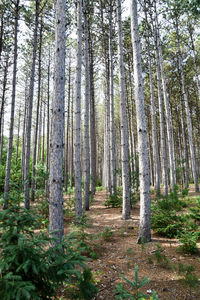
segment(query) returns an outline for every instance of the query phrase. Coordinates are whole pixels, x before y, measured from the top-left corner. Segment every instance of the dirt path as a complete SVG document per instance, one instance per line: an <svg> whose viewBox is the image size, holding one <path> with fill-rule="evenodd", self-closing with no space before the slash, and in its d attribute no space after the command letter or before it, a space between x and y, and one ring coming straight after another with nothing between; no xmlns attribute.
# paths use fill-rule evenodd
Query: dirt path
<svg viewBox="0 0 200 300"><path fill-rule="evenodd" d="M194 290L190 293L189 289L183 285L177 272L173 269L160 267L155 260L154 252L156 248L156 243L160 243L163 249L162 253L168 258L171 264L177 266L179 262L186 264L191 264L195 266L196 270L196 274L200 277L200 265L199 256L184 256L176 252L178 244L177 239L170 239L162 238L153 233L152 236L152 242L145 245L136 245L139 222L139 204L132 209L132 219L127 221L121 220L121 211L117 208L105 208L104 201L107 196L105 191L101 191L96 193L94 202L90 210L87 214L90 218L91 228L86 229L88 233L99 234L104 231L108 226L113 233L109 241L107 241L100 236L97 241L91 241L91 245L93 245L98 255L98 258L88 263L93 272L95 278L98 283L98 287L99 291L96 299L104 299L106 300L115 299L115 294L114 290L117 283L123 282L119 274L124 274L128 279L134 279L134 266L136 263L139 267L139 277L148 276L152 281L142 290L146 293L149 290L156 290L160 300L171 300L175 299L179 300L190 299L200 300L200 288Z"/></svg>

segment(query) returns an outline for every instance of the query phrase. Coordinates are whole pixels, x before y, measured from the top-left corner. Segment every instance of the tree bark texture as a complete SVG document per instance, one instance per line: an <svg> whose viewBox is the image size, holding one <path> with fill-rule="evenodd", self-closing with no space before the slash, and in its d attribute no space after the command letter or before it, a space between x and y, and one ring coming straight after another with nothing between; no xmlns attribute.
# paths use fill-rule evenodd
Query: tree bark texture
<svg viewBox="0 0 200 300"><path fill-rule="evenodd" d="M74 153L74 162L75 184L75 191L76 211L76 215L77 223L82 214L82 196L81 179L82 179L81 172L81 79L82 51L82 0L78 0L78 9L77 13L78 17L77 24L77 38L78 42L77 57L76 75L75 100L75 130Z"/></svg>
<svg viewBox="0 0 200 300"><path fill-rule="evenodd" d="M58 240L54 243L59 243L62 238L64 229L63 228L63 168L64 128L64 111L65 89L65 54L66 32L66 0L57 0L56 7L56 28L55 51L54 83L54 99L52 105L52 129L50 147L50 165L49 188L50 195L49 196L49 230L51 235L55 236Z"/></svg>
<svg viewBox="0 0 200 300"><path fill-rule="evenodd" d="M127 123L126 104L125 78L124 71L123 47L122 27L121 12L121 0L118 0L117 4L118 4L117 14L118 18L118 45L119 67L119 71L120 93L120 105L121 127L121 146L122 160L121 158L122 164L122 175L123 195L122 219L129 219L130 217L130 184L129 167L128 156L129 152L128 147L128 127Z"/></svg>
<svg viewBox="0 0 200 300"><path fill-rule="evenodd" d="M133 50L134 66L135 92L136 112L137 122L138 144L139 166L140 192L140 225L138 239L138 243L151 241L151 208L150 185L150 180L149 159L147 139L147 134L145 112L143 87L142 70L141 62L140 43L138 24L137 5L137 0L131 0L131 29Z"/></svg>

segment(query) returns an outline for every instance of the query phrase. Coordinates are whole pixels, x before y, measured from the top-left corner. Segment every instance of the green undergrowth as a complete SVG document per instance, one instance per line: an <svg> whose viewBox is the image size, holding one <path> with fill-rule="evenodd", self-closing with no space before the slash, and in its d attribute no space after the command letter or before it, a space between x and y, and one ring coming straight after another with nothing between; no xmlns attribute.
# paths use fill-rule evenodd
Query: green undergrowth
<svg viewBox="0 0 200 300"><path fill-rule="evenodd" d="M4 300L49 299L56 299L58 291L61 287L68 293L68 287L73 285L73 293L76 294L74 299L92 299L95 295L97 291L96 287L93 281L91 272L87 266L87 259L83 254L85 250L73 233L65 237L61 243L54 247L48 245L55 244L55 240L49 236L46 230L40 231L40 222L36 214L33 210L28 211L16 204L13 204L6 210L0 212L0 230L1 234L0 245L1 250L0 255L0 299Z"/></svg>
<svg viewBox="0 0 200 300"><path fill-rule="evenodd" d="M187 200L186 198L182 198L176 193L170 193L169 197L162 196L158 198L158 196L152 203L152 217L151 221L153 230L163 236L170 238L178 238L180 245L177 250L185 254L196 254L198 251L197 246L197 242L200 237L200 220L199 216L200 212L200 197L197 197L196 200L192 199Z"/></svg>
<svg viewBox="0 0 200 300"><path fill-rule="evenodd" d="M142 288L150 282L150 279L145 276L140 280L139 281L138 267L139 266L135 265L134 270L134 280L132 281L125 277L126 276L121 275L121 278L128 284L129 288L128 290L124 288L123 284L118 284L116 287L115 293L116 293L115 299L119 299L119 300L123 299L140 300L146 299L157 300L159 299L155 291L153 291L153 295L151 296L142 292L141 289Z"/></svg>
<svg viewBox="0 0 200 300"><path fill-rule="evenodd" d="M109 207L116 208L122 207L123 197L122 192L122 188L120 187L118 187L116 194L110 194L108 198L105 200L104 205L109 208ZM130 194L130 198L131 206L133 206L139 201L140 197L139 192L131 192Z"/></svg>

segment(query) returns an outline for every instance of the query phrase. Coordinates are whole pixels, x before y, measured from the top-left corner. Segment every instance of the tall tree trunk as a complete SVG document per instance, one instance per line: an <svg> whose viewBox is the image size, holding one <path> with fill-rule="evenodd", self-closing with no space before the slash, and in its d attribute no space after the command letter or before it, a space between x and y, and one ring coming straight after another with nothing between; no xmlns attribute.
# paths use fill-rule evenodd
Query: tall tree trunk
<svg viewBox="0 0 200 300"><path fill-rule="evenodd" d="M197 173L196 166L196 162L194 148L193 135L192 130L192 126L190 110L188 101L188 97L185 85L185 77L184 73L182 56L181 52L180 43L180 39L179 32L177 15L175 21L175 26L177 37L177 44L179 60L179 67L181 75L182 89L186 113L187 126L188 132L188 136L190 148L191 161L193 176L195 187L195 191L198 192L199 192L199 187Z"/></svg>
<svg viewBox="0 0 200 300"><path fill-rule="evenodd" d="M65 90L65 54L66 32L66 0L57 0L56 7L56 20L55 55L54 84L54 100L52 106L52 130L50 148L50 170L49 185L50 189L49 202L49 230L50 234L57 238L56 244L60 242L63 236L64 231L63 226L63 182L62 184L63 176L63 153L64 143L63 139L64 135L64 112Z"/></svg>
<svg viewBox="0 0 200 300"><path fill-rule="evenodd" d="M116 158L115 139L114 116L114 76L113 72L114 68L113 59L113 26L112 22L113 14L113 2L114 1L110 0L109 5L109 50L110 70L110 145L111 165L111 190L112 194L116 194L117 190L116 166Z"/></svg>
<svg viewBox="0 0 200 300"><path fill-rule="evenodd" d="M73 90L72 88L72 93L71 110L71 158L70 175L70 186L72 189L73 185L73 181L74 169L74 116L73 118L74 112L74 95Z"/></svg>
<svg viewBox="0 0 200 300"><path fill-rule="evenodd" d="M138 24L137 5L137 0L131 0L131 29L133 50L134 66L135 91L136 111L137 122L138 144L139 166L140 188L140 225L138 239L138 243L144 242L149 242L151 239L151 208L150 185L150 179L149 160L147 138L146 120L145 116L144 95L143 89L142 68L141 62L140 43Z"/></svg>
<svg viewBox="0 0 200 300"><path fill-rule="evenodd" d="M167 163L167 156L166 147L165 128L164 119L163 102L162 95L161 76L160 71L159 56L159 52L157 40L156 28L154 27L153 31L153 35L155 48L156 68L157 80L158 100L159 105L159 109L160 129L160 135L161 151L161 155L162 175L162 181L164 185L164 193L166 197L168 194L168 182ZM153 24L153 19L151 14L151 20Z"/></svg>
<svg viewBox="0 0 200 300"><path fill-rule="evenodd" d="M200 82L199 75L197 67L198 63L197 65L197 56L196 54L194 42L193 35L192 25L189 24L188 26L188 30L190 35L191 44L193 55L193 59L195 72L196 82L197 84L198 96L200 102Z"/></svg>
<svg viewBox="0 0 200 300"><path fill-rule="evenodd" d="M68 161L69 153L69 134L70 116L70 110L71 86L71 51L69 54L69 63L68 72L69 70L68 79L68 96L67 113L67 120L66 133L65 146L66 144L65 151L66 149L65 154L65 190L66 192L68 187L69 169L69 165Z"/></svg>
<svg viewBox="0 0 200 300"><path fill-rule="evenodd" d="M90 95L90 80L89 59L89 46L88 41L89 37L88 30L88 13L89 15L87 0L84 0L84 21L85 27L84 25L85 46L85 105L84 126L84 208L85 210L89 210L89 202L90 180L90 148L89 129L89 125Z"/></svg>
<svg viewBox="0 0 200 300"><path fill-rule="evenodd" d="M147 33L147 50L149 65L149 78L150 84L151 104L151 112L152 132L152 136L153 146L152 144L153 150L153 171L155 182L155 187L157 194L160 194L160 164L159 153L158 144L157 133L156 114L155 102L154 91L153 77L152 70L152 65L150 51L149 45L150 43L149 38L149 34L148 23L146 7L145 8L145 17L147 25L146 27ZM145 2L145 7L146 5L146 0Z"/></svg>
<svg viewBox="0 0 200 300"><path fill-rule="evenodd" d="M42 140L42 163L44 166L45 156L45 127L46 111L46 103L44 103L43 116L43 127L42 131L43 129Z"/></svg>
<svg viewBox="0 0 200 300"><path fill-rule="evenodd" d="M26 137L26 129L27 125L26 123L28 107L27 102L28 98L27 97L27 88L28 90L27 84L27 80L26 78L25 85L25 97L24 102L25 100L24 115L23 125L22 136L22 145L21 162L21 175L22 183L24 183L25 175L25 153Z"/></svg>
<svg viewBox="0 0 200 300"><path fill-rule="evenodd" d="M165 75L163 57L161 45L159 30L159 27L157 17L156 3L154 0L155 18L155 23L157 38L157 45L159 53L159 57L160 67L162 82L163 94L165 109L165 114L167 131L168 143L169 156L170 174L170 185L172 190L174 191L175 179L175 170L174 149L172 132L171 115L169 107L167 91L166 86L166 79Z"/></svg>
<svg viewBox="0 0 200 300"><path fill-rule="evenodd" d="M49 146L50 129L50 50L49 53L49 61L48 65L47 82L47 142L46 157L47 173L49 170L49 148L50 144Z"/></svg>
<svg viewBox="0 0 200 300"><path fill-rule="evenodd" d="M36 118L36 122L34 140L33 156L32 165L32 173L31 192L31 201L34 201L35 193L35 172L36 158L37 150L38 130L39 112L40 103L41 89L41 64L42 46L42 33L43 29L42 20L41 19L40 35L39 44L39 48L38 67L38 92L37 99Z"/></svg>
<svg viewBox="0 0 200 300"><path fill-rule="evenodd" d="M18 159L19 142L20 136L20 132L21 118L21 106L20 104L19 111L18 119L17 134L17 141L16 150L15 165L17 165Z"/></svg>
<svg viewBox="0 0 200 300"><path fill-rule="evenodd" d="M78 223L78 221L82 214L82 199L81 176L81 76L82 54L82 0L78 0L78 9L77 32L78 44L77 55L76 78L76 85L75 106L76 104L75 111L75 129L74 158L74 162L75 182L75 188L76 210L76 219Z"/></svg>
<svg viewBox="0 0 200 300"><path fill-rule="evenodd" d="M102 41L103 54L105 66L105 73L106 77L105 88L105 113L104 117L105 121L104 126L104 155L103 174L103 183L108 191L111 192L110 168L110 87L109 74L110 72L109 59L106 46L106 37L105 30L104 17L103 4L102 0L100 2L101 15L101 19Z"/></svg>
<svg viewBox="0 0 200 300"><path fill-rule="evenodd" d="M25 181L24 187L25 197L25 208L28 209L30 208L29 189L30 177L29 179L30 161L30 155L31 137L32 117L33 102L34 88L35 67L36 61L37 41L38 21L39 9L39 5L40 1L36 0L35 5L35 23L34 34L33 49L33 53L31 71L30 84L29 88L28 103L28 109L27 113L28 117L26 135L26 147L25 168L25 175L24 173Z"/></svg>
<svg viewBox="0 0 200 300"><path fill-rule="evenodd" d="M128 150L128 128L127 124L126 103L125 80L124 70L123 47L122 29L121 10L121 0L118 0L118 8L117 12L118 20L118 49L119 63L119 67L120 75L119 73L120 85L120 103L121 109L120 107L121 125L121 141L122 163L122 175L123 195L123 199L122 218L125 219L129 219L130 217L130 180L129 173Z"/></svg>
<svg viewBox="0 0 200 300"><path fill-rule="evenodd" d="M4 142L4 112L2 115L1 121L0 119L2 131L0 134L0 164L1 164L3 152Z"/></svg>
<svg viewBox="0 0 200 300"><path fill-rule="evenodd" d="M90 32L89 33L89 43L90 63L90 166L91 186L91 194L94 195L96 190L96 152L97 154L96 145L96 125L95 108L95 104L94 85L94 76L93 47L92 40Z"/></svg>
<svg viewBox="0 0 200 300"><path fill-rule="evenodd" d="M0 155L0 163L1 165L2 156L2 152L1 150L3 149L2 145L2 141L4 134L3 126L4 116L4 112L6 97L6 91L8 75L8 68L9 58L7 55L4 69L3 80L2 95L1 99L0 116Z"/></svg>
<svg viewBox="0 0 200 300"><path fill-rule="evenodd" d="M39 115L38 132L38 142L37 149L38 147L37 152L37 163L40 163L41 159L41 148L42 140L41 142L42 138L42 123L43 107L44 104L43 99L43 88L42 86L41 100L39 111Z"/></svg>
<svg viewBox="0 0 200 300"><path fill-rule="evenodd" d="M13 71L12 86L12 90L11 111L10 120L9 137L8 148L6 166L5 184L4 187L4 200L5 198L4 208L5 210L8 206L9 190L10 177L11 163L12 156L13 140L14 120L15 107L16 89L17 68L18 45L18 30L19 10L19 0L16 0L15 5L15 17L14 38L14 58Z"/></svg>

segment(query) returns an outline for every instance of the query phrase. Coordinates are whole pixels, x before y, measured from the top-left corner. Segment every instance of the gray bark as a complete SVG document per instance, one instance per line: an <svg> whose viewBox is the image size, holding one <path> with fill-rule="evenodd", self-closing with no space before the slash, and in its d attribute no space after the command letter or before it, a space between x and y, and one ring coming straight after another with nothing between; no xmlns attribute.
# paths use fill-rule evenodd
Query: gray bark
<svg viewBox="0 0 200 300"><path fill-rule="evenodd" d="M17 165L18 159L19 142L20 134L21 117L21 106L20 104L19 111L18 119L17 132L17 141L16 150L15 165Z"/></svg>
<svg viewBox="0 0 200 300"><path fill-rule="evenodd" d="M35 67L36 61L37 41L38 20L39 8L39 0L36 0L35 5L35 25L34 32L33 49L33 53L31 71L28 100L28 109L27 113L28 117L26 133L26 147L25 168L25 172L24 177L25 181L24 185L25 199L25 208L28 209L30 208L29 189L29 184L30 180L29 176L30 164L30 155L31 137L32 117L33 99L34 91L34 87Z"/></svg>
<svg viewBox="0 0 200 300"><path fill-rule="evenodd" d="M44 159L45 161L44 157L45 153L44 154L45 150L45 126L46 112L46 103L44 103L43 118L43 127L42 131L43 129L42 142L42 164L44 164Z"/></svg>
<svg viewBox="0 0 200 300"><path fill-rule="evenodd" d="M50 144L49 146L50 129L50 50L49 53L49 57L48 72L47 77L48 75L47 92L47 142L46 159L47 171L49 171L49 148Z"/></svg>
<svg viewBox="0 0 200 300"><path fill-rule="evenodd" d="M96 152L97 154L96 147L96 125L95 108L95 104L94 85L94 76L93 47L92 41L91 34L89 34L89 42L90 62L90 162L91 190L91 194L93 195L95 194L96 186Z"/></svg>
<svg viewBox="0 0 200 300"><path fill-rule="evenodd" d="M194 66L195 72L196 82L197 84L198 96L200 102L200 84L199 75L197 67L198 63L197 65L197 57L195 49L194 41L193 36L192 27L191 27L192 25L187 26L189 27L188 29L190 36L191 44L193 55Z"/></svg>
<svg viewBox="0 0 200 300"><path fill-rule="evenodd" d="M2 95L1 99L0 116L0 163L1 165L2 155L2 150L3 148L2 143L4 132L3 133L4 116L4 111L6 99L6 91L8 75L8 60L9 58L7 56L6 60L3 74L3 78Z"/></svg>
<svg viewBox="0 0 200 300"><path fill-rule="evenodd" d="M68 187L69 169L69 165L68 160L69 154L68 156L69 148L69 134L70 116L70 110L71 86L71 51L69 54L69 63L68 72L69 70L68 77L68 93L67 116L67 121L65 133L66 134L65 141L65 190L66 192Z"/></svg>
<svg viewBox="0 0 200 300"><path fill-rule="evenodd" d="M63 177L63 154L64 142L63 138L64 134L64 112L65 90L65 54L66 32L66 0L57 0L56 7L56 20L55 55L54 80L54 98L52 106L52 127L50 147L50 166L49 189L50 193L49 198L49 233L58 239L54 243L59 243L62 239L64 230L63 227Z"/></svg>
<svg viewBox="0 0 200 300"><path fill-rule="evenodd" d="M179 34L178 21L176 16L176 21L175 26L177 37L177 42L179 61L179 67L181 74L182 90L184 101L186 113L187 126L188 132L188 136L190 149L191 161L193 176L195 187L195 191L198 192L199 192L199 187L197 173L196 166L196 162L194 148L193 135L192 130L192 126L190 110L189 108L188 97L185 85L185 77L184 73L182 56L181 52L180 43L180 38Z"/></svg>
<svg viewBox="0 0 200 300"><path fill-rule="evenodd" d="M111 166L111 193L116 194L117 190L117 186L116 167L116 159L115 138L114 117L114 77L113 70L114 72L113 55L113 26L112 22L113 14L113 2L114 1L110 0L109 7L110 8L109 13L109 50L110 70L110 146Z"/></svg>
<svg viewBox="0 0 200 300"><path fill-rule="evenodd" d="M162 83L163 92L165 109L165 114L167 131L168 143L169 156L170 174L170 184L172 191L174 191L175 179L175 166L174 161L175 163L174 156L174 149L172 131L171 114L169 109L169 105L167 91L166 84L166 80L164 68L164 64L162 52L161 43L160 38L158 21L157 18L156 3L154 0L155 16L155 22L157 37L157 45L159 53L160 71L161 71Z"/></svg>
<svg viewBox="0 0 200 300"><path fill-rule="evenodd" d="M160 162L159 155L158 142L157 135L156 116L155 100L154 91L153 76L152 71L152 65L150 52L149 43L150 43L149 38L149 30L147 26L147 50L149 65L149 78L150 84L151 104L151 112L152 132L152 136L153 146L152 144L153 150L153 171L154 179L155 183L154 183L157 194L160 194ZM146 22L148 23L146 8L145 9L145 14Z"/></svg>
<svg viewBox="0 0 200 300"><path fill-rule="evenodd" d="M87 0L84 0L84 21L85 27L84 25L85 46L85 105L84 126L84 208L85 210L89 210L89 202L90 180L90 148L89 129L89 125L90 95L90 82L89 61L89 48L88 37L89 39L88 30L88 7Z"/></svg>
<svg viewBox="0 0 200 300"><path fill-rule="evenodd" d="M75 131L74 154L74 162L75 182L75 189L76 211L76 219L78 223L78 221L82 214L82 199L81 176L81 75L82 53L82 1L78 0L78 8L77 33L77 38L78 42L77 57L76 76L75 99Z"/></svg>
<svg viewBox="0 0 200 300"><path fill-rule="evenodd" d="M8 148L6 166L5 184L4 187L4 200L5 198L4 208L5 210L8 206L9 190L10 177L11 163L12 156L13 140L14 120L15 108L16 88L17 65L18 47L18 30L19 10L19 0L17 0L15 4L15 18L14 39L14 58L13 71L12 86L12 90L11 111L10 120L9 137Z"/></svg>
<svg viewBox="0 0 200 300"><path fill-rule="evenodd" d="M34 140L33 158L32 163L32 173L31 192L31 201L34 201L35 193L35 171L36 159L38 134L39 113L40 100L41 88L41 63L42 45L42 31L43 27L41 22L40 33L39 49L38 66L38 92L37 99L36 118L36 122Z"/></svg>
<svg viewBox="0 0 200 300"><path fill-rule="evenodd" d="M157 40L156 28L154 28L153 38L154 38L155 51L156 63L157 83L158 97L159 109L160 129L160 136L161 150L161 154L162 174L162 180L164 187L164 193L166 197L168 194L168 182L167 163L166 143L165 134L164 116L163 107L162 91L161 80L160 70L159 57L159 52ZM151 17L151 21L153 22L153 20Z"/></svg>
<svg viewBox="0 0 200 300"><path fill-rule="evenodd" d="M127 123L126 104L125 78L124 71L123 47L122 27L121 12L121 0L118 0L118 7L117 11L118 19L118 45L119 67L119 71L120 93L120 105L121 127L121 137L122 169L122 177L123 193L123 197L122 218L125 219L129 219L130 217L130 182L129 171L128 152L129 154L128 145L128 127Z"/></svg>
<svg viewBox="0 0 200 300"><path fill-rule="evenodd" d="M105 66L105 73L106 77L105 88L105 101L104 130L104 150L103 169L103 183L106 188L110 193L111 191L110 168L110 91L109 70L110 72L109 60L106 47L106 39L105 30L104 17L103 4L102 0L100 1L101 7L101 19L102 29L101 27L102 33L102 42L103 54Z"/></svg>
<svg viewBox="0 0 200 300"><path fill-rule="evenodd" d="M144 242L149 242L151 239L151 208L150 185L150 179L149 160L147 138L146 120L145 116L144 95L143 89L142 68L141 63L140 42L138 25L137 4L137 0L131 0L131 29L133 50L134 66L135 92L136 112L137 122L138 144L139 166L140 190L140 225L138 239L138 243Z"/></svg>

